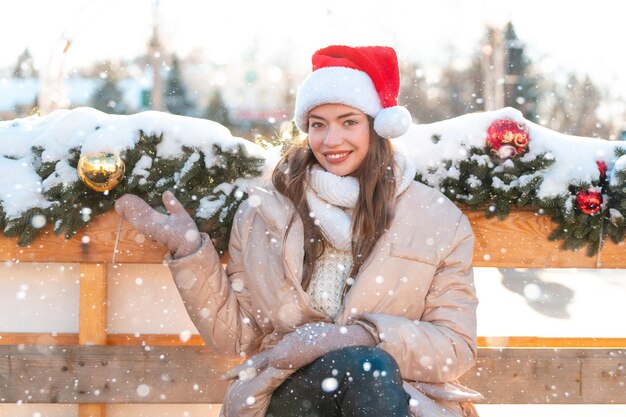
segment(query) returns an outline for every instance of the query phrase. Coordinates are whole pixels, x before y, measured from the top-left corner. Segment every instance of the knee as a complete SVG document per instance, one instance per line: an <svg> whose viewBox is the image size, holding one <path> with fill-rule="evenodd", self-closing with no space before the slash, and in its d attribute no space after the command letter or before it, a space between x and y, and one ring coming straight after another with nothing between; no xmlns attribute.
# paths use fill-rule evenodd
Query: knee
<svg viewBox="0 0 626 417"><path fill-rule="evenodd" d="M356 346L341 349L337 351L338 356L337 360L346 366L356 371L370 372L378 374L383 372L387 374L399 374L399 369L396 360L387 352L377 347Z"/></svg>
<svg viewBox="0 0 626 417"><path fill-rule="evenodd" d="M399 367L395 359L387 352L377 347L367 347L365 351L361 355L361 360L363 368L366 372L368 366L371 367L371 371L384 371L394 373L399 372Z"/></svg>

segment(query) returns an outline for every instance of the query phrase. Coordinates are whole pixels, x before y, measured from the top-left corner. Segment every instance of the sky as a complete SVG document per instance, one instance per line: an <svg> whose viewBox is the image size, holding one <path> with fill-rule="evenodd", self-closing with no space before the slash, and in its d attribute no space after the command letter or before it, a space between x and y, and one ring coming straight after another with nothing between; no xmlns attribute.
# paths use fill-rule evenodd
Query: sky
<svg viewBox="0 0 626 417"><path fill-rule="evenodd" d="M239 57L254 50L258 59L308 68L312 51L329 44L382 44L396 47L400 59L409 59L428 65L437 65L452 59L464 60L473 52L487 25L502 27L509 20L513 21L519 37L525 42L527 53L545 69L588 73L599 83L621 97L626 97L626 56L623 52L623 16L619 2L604 0L587 1L577 0L466 0L421 1L319 0L312 2L281 0L231 0L227 1L193 0L159 0L159 17L167 48L183 57L195 51L202 51L209 60L222 64L235 63ZM128 58L144 51L151 32L154 0L34 0L28 1L2 0L4 18L0 30L3 46L0 50L0 67L12 66L21 52L28 47L40 68L54 63L67 37L73 41L65 57L67 67L86 65L90 62L113 58Z"/></svg>

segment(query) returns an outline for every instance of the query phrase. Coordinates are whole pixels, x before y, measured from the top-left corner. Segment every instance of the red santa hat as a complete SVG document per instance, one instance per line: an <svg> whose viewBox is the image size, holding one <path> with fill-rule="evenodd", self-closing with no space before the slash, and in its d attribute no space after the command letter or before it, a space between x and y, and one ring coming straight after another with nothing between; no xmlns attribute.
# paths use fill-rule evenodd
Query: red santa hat
<svg viewBox="0 0 626 417"><path fill-rule="evenodd" d="M374 129L382 138L394 138L402 135L408 131L412 121L409 111L405 108L397 105L400 81L398 62L394 48L378 46L355 47L334 45L318 50L312 57L313 71L298 88L295 107L295 121L299 129L304 132L308 132L308 112L321 104L342 104L359 109L374 119Z"/></svg>

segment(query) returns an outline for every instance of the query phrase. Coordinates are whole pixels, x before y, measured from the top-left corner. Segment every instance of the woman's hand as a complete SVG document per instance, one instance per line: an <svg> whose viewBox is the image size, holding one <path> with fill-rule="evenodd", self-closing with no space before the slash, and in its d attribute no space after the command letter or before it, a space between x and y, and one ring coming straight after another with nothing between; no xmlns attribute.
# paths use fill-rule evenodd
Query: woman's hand
<svg viewBox="0 0 626 417"><path fill-rule="evenodd" d="M183 257L197 251L202 243L201 237L194 221L171 191L165 191L162 196L163 203L169 213L168 215L160 213L152 208L143 200L137 196L130 194L120 197L115 204L115 208L119 215L128 221L141 233L154 240L158 243L166 247L173 253L175 258Z"/></svg>
<svg viewBox="0 0 626 417"><path fill-rule="evenodd" d="M316 323L303 326L284 336L282 340L276 345L248 358L245 362L229 371L223 378L227 380L237 377L243 380L250 379L255 376L257 373L270 366L278 369L298 369L312 362L319 357L329 352L328 348L324 343L328 334L327 332L333 325L325 323Z"/></svg>
<svg viewBox="0 0 626 417"><path fill-rule="evenodd" d="M319 322L305 325L284 336L282 340L275 346L250 357L245 362L229 371L223 378L227 380L237 377L243 380L253 378L259 372L268 367L273 367L279 369L298 369L309 364L327 353L344 347L361 345L374 346L376 342L373 336L362 327L358 325L343 326Z"/></svg>

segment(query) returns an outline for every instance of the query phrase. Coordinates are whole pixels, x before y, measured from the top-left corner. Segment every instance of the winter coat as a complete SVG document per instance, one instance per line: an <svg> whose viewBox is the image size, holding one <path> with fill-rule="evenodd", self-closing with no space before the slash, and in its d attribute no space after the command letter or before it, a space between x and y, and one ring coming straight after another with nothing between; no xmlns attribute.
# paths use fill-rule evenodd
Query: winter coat
<svg viewBox="0 0 626 417"><path fill-rule="evenodd" d="M390 354L398 363L406 391L414 398L410 403L412 416L455 416L474 415L469 400L480 399L479 394L454 382L475 364L476 356L476 298L471 264L473 255L473 234L468 220L456 206L438 191L414 181L398 198L395 215L390 227L381 237L352 285L335 320L340 325L360 324L370 331L381 348ZM302 221L296 220L286 235L287 228L294 206L276 191L253 187L237 212L231 234L228 265L224 272L217 254L205 236L202 248L196 253L183 258L169 261L170 269L190 316L207 345L220 354L241 357L272 347L286 334L307 323L333 320L310 306L310 297L301 287L304 254ZM222 408L222 415L227 417L264 416L272 393L296 369L284 370L269 367L247 381L237 380L230 384Z"/></svg>

